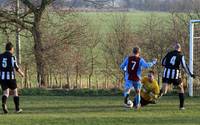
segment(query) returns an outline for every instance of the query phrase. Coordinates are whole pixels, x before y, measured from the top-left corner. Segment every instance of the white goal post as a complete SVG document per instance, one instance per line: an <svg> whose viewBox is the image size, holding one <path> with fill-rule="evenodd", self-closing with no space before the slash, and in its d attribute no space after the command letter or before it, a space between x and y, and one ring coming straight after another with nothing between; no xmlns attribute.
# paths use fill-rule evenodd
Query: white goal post
<svg viewBox="0 0 200 125"><path fill-rule="evenodd" d="M195 36L194 31L195 33L194 28L195 30L195 24L198 23L200 24L200 20L190 20L189 30L190 32L190 38L189 49L190 47L189 52L189 67L192 73L193 73L193 69L194 61L193 63L194 59L194 53L193 55L194 51L194 40L196 39L200 39L200 36ZM193 96L193 77L192 79L189 75L188 86L189 96Z"/></svg>

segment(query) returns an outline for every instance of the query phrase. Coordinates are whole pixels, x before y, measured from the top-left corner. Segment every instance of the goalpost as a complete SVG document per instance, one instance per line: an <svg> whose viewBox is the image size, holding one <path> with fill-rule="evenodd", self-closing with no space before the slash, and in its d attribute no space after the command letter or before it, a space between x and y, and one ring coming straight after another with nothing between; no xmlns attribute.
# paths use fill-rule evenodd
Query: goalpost
<svg viewBox="0 0 200 125"><path fill-rule="evenodd" d="M189 67L192 73L193 73L198 76L199 76L200 70L200 20L190 20L190 26L189 24L190 30L189 28L190 32L190 38L189 49L190 47L189 52ZM189 75L188 86L189 96L193 96L194 94L193 89L194 91L194 85L198 84L200 83L194 83L193 77L192 79ZM196 81L195 79L195 82L198 82L198 80Z"/></svg>

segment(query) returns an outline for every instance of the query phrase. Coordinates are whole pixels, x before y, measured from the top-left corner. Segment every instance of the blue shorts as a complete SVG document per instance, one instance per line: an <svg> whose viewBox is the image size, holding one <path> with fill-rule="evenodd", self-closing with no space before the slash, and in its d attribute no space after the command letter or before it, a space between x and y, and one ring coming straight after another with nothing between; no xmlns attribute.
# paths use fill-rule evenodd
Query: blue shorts
<svg viewBox="0 0 200 125"><path fill-rule="evenodd" d="M129 89L133 89L134 88L136 90L141 89L142 86L141 81L137 81L127 80L125 82L125 87L124 85L125 90Z"/></svg>

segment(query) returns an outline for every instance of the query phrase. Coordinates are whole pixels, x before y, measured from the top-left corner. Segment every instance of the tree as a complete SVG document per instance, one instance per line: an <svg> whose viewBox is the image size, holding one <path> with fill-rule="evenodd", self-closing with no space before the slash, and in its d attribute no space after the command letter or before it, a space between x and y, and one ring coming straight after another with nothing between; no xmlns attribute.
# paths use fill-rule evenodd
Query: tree
<svg viewBox="0 0 200 125"><path fill-rule="evenodd" d="M141 27L140 31L139 32L140 37L143 41L144 55L148 58L157 58L158 60L158 64L162 64L161 63L162 59L168 51L167 48L170 48L170 44L173 42L170 38L171 36L169 35L171 31L169 31L166 25L168 24L163 20L157 17L153 14L151 14L144 22ZM158 78L159 83L161 81L160 77L162 74L162 67L161 65L157 65L156 70L157 70ZM170 25L169 26L170 28Z"/></svg>
<svg viewBox="0 0 200 125"><path fill-rule="evenodd" d="M119 67L122 62L124 58L130 54L133 47L139 44L138 41L139 41L137 38L136 33L132 32L131 26L128 20L126 15L121 15L117 16L114 16L113 24L111 27L111 32L108 33L106 37L107 37L103 47L103 51L105 52L105 58L104 56L105 62L105 68L104 73L108 74L110 76L114 77L115 81L115 82L119 83L118 86L121 87L121 84L123 80L123 74L119 68Z"/></svg>
<svg viewBox="0 0 200 125"><path fill-rule="evenodd" d="M45 61L43 57L43 49L42 40L41 23L42 16L44 12L48 5L50 5L54 0L42 0L35 2L33 2L29 0L20 0L22 4L28 8L28 11L24 13L21 13L20 17L18 19L17 15L13 15L14 12L13 11L6 8L1 9L0 12L0 16L2 20L4 20L5 23L10 23L8 24L18 26L22 29L28 30L32 34L34 41L34 52L36 60L37 68L37 76L38 82L41 86L45 86L46 81L45 78L45 68L44 63ZM32 19L31 17L32 15Z"/></svg>
<svg viewBox="0 0 200 125"><path fill-rule="evenodd" d="M82 50L78 48L84 47L84 45L88 36L87 32L87 28L88 24L87 20L82 17L78 14L71 12L64 12L60 11L55 14L49 13L48 12L44 13L44 18L48 18L48 20L42 20L42 25L43 39L44 51L43 51L45 62L45 66L47 66L46 71L47 71L47 75L52 74L53 74L55 79L58 77L63 77L64 75L67 81L67 86L71 88L74 86L70 84L70 77L72 73L74 73L77 67L78 69L80 68L75 66L81 66L80 64L82 60L82 56L80 52L77 50ZM60 87L62 87L62 83L60 78Z"/></svg>
<svg viewBox="0 0 200 125"><path fill-rule="evenodd" d="M88 42L86 46L87 46L88 55L87 59L88 63L88 73L89 71L88 80L89 88L92 88L92 78L94 74L95 70L95 65L98 63L97 59L98 55L96 53L98 52L95 52L96 49L101 40L100 35L99 33L89 33L88 36Z"/></svg>

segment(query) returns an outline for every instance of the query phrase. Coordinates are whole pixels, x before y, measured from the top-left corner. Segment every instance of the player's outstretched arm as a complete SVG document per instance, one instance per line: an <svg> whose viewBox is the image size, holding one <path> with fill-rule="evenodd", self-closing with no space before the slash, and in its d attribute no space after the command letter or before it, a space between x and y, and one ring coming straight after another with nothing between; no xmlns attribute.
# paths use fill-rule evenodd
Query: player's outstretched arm
<svg viewBox="0 0 200 125"><path fill-rule="evenodd" d="M182 67L183 67L185 72L192 77L195 78L195 75L192 73L191 72L187 64L186 64L184 56L183 55L181 61Z"/></svg>
<svg viewBox="0 0 200 125"><path fill-rule="evenodd" d="M23 77L24 77L24 75L23 71L19 68L17 72Z"/></svg>
<svg viewBox="0 0 200 125"><path fill-rule="evenodd" d="M156 96L156 98L157 98L160 92L160 88L157 81L156 80L154 88L154 92Z"/></svg>
<svg viewBox="0 0 200 125"><path fill-rule="evenodd" d="M167 54L162 60L162 66L165 66L166 64L166 60Z"/></svg>
<svg viewBox="0 0 200 125"><path fill-rule="evenodd" d="M153 61L151 62L146 62L142 57L141 60L141 66L145 68L150 68L157 63L157 59L153 59Z"/></svg>
<svg viewBox="0 0 200 125"><path fill-rule="evenodd" d="M19 67L17 63L15 56L13 59L14 59L14 67L17 72L23 77L24 77L24 73L23 72Z"/></svg>

